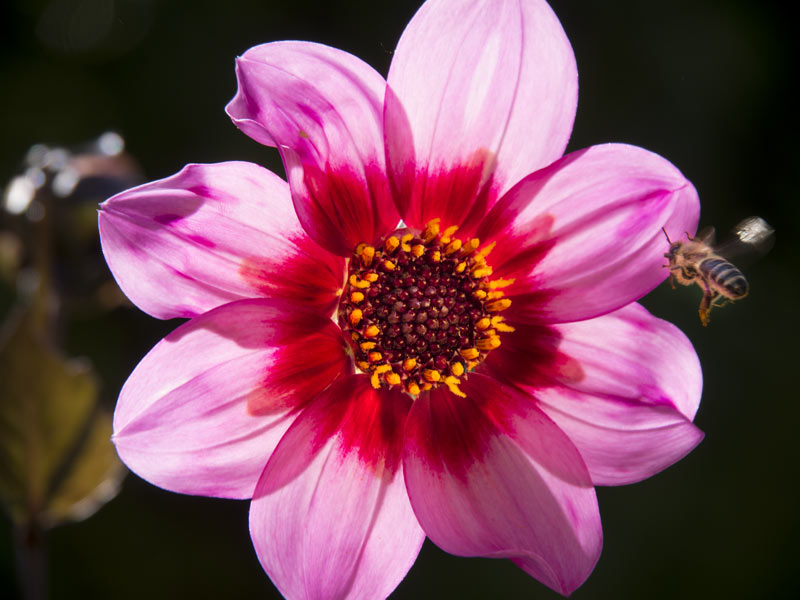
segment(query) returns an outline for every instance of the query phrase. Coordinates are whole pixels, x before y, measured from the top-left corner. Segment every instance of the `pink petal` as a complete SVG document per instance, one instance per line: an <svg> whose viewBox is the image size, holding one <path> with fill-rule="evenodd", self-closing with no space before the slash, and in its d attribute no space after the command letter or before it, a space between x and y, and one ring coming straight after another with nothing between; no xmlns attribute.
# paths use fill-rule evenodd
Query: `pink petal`
<svg viewBox="0 0 800 600"><path fill-rule="evenodd" d="M428 536L443 549L453 554L512 558L523 569L546 585L563 594L569 594L589 576L600 554L602 534L596 497L585 467L575 447L550 419L536 407L532 400L486 376L472 373L462 387L468 398L460 398L440 388L416 400L409 415L404 456L406 484L414 511Z"/></svg>
<svg viewBox="0 0 800 600"><path fill-rule="evenodd" d="M223 306L187 322L158 343L138 365L122 389L114 416L114 441L118 454L130 469L153 484L178 492L219 497L250 498L269 456L292 421L293 411L305 404L349 368L339 329L328 318L295 311L285 303L263 300L243 300Z"/></svg>
<svg viewBox="0 0 800 600"><path fill-rule="evenodd" d="M684 457L702 440L703 434L692 422L701 398L702 374L697 356L688 339L674 325L651 316L642 306L634 303L613 313L595 319L549 327L518 324L515 332L503 334L503 344L489 356L485 364L489 373L530 392L540 403L541 407L571 439L580 452L596 485L618 485L636 482L651 476Z"/></svg>
<svg viewBox="0 0 800 600"><path fill-rule="evenodd" d="M695 231L699 216L699 202L695 189L672 164L661 157L638 147L616 144L606 144L571 153L552 165L527 177L501 199L476 233L483 242L497 241L497 246L488 259L496 276L516 279L515 284L505 290L512 299L512 311L516 320L531 322L560 322L586 319L615 310L645 295L667 277L664 254L669 248L662 226L673 239Z"/></svg>
<svg viewBox="0 0 800 600"><path fill-rule="evenodd" d="M191 317L233 300L263 296L287 299L329 314L333 311L344 275L344 261L319 247L305 233L295 215L286 183L272 173L256 165L243 162L189 165L173 176L122 192L100 205L99 226L104 255L117 281L127 296L143 310L158 318Z"/></svg>
<svg viewBox="0 0 800 600"><path fill-rule="evenodd" d="M305 42L278 42L253 47L237 60L238 91L226 110L237 126L259 142L277 147L283 157L297 213L303 226L313 239L332 252L349 256L359 242L371 242L394 228L399 219L388 189L384 157L382 111L385 83L382 77L368 65L350 54L327 46Z"/></svg>
<svg viewBox="0 0 800 600"><path fill-rule="evenodd" d="M323 599L364 598L385 598L399 583L415 560L425 536L409 504L400 462L404 425L410 402L409 396L386 390L374 390L365 375L357 375L340 380L308 406L285 435L272 457L259 482L250 510L251 535L260 561L274 583L287 598Z"/></svg>
<svg viewBox="0 0 800 600"><path fill-rule="evenodd" d="M544 0L506 0L480 3L444 0L425 3L407 26L399 42L389 72L385 114L387 154L391 179L405 224L419 227L434 217L445 217L448 224L477 223L494 200L527 174L561 157L571 132L577 101L577 72L572 48L556 16Z"/></svg>

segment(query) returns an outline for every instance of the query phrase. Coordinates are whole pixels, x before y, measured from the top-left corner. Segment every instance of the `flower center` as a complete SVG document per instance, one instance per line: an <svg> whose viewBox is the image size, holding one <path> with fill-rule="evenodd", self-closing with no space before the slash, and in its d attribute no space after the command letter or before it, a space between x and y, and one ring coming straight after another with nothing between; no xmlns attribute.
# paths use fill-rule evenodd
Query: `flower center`
<svg viewBox="0 0 800 600"><path fill-rule="evenodd" d="M338 321L352 347L357 365L364 372L371 373L371 382L376 389L383 386L396 387L414 396L440 385L446 385L453 393L464 396L458 385L500 342L499 332L514 331L498 313L510 306L511 302L500 289L511 284L513 280L489 280L492 270L485 260L495 244L479 249L480 243L476 237L464 242L454 236L456 226L440 231L439 219L434 219L423 230L399 229L373 246L363 243L358 245L350 262L348 276L338 309Z"/></svg>

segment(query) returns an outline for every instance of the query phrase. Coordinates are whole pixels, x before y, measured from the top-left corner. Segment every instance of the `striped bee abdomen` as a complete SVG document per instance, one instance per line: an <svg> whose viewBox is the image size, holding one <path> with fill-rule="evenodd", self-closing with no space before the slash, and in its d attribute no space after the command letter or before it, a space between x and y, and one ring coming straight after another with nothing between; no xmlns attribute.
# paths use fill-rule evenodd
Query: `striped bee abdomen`
<svg viewBox="0 0 800 600"><path fill-rule="evenodd" d="M737 299L746 296L748 292L748 284L742 272L735 266L729 262L719 257L711 257L702 261L699 266L699 270L708 280L712 282L719 293L732 299Z"/></svg>

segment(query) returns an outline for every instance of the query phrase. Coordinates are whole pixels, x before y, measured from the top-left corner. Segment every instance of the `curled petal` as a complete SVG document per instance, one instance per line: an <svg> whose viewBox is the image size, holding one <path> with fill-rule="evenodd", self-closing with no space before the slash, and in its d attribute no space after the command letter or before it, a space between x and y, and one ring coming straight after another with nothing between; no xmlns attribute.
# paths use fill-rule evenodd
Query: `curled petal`
<svg viewBox="0 0 800 600"><path fill-rule="evenodd" d="M244 300L219 307L180 326L160 342L141 361L123 387L115 411L113 441L122 460L135 473L154 484L176 492L232 498L250 498L270 454L294 418L293 414L348 369L349 364L338 327L323 317L291 310L288 305L266 300Z"/></svg>
<svg viewBox="0 0 800 600"><path fill-rule="evenodd" d="M189 165L173 176L124 191L103 203L100 208L99 227L103 250L111 271L127 296L144 311L158 318L192 317L225 303L245 298L262 297L284 298L328 314L332 313L344 273L344 261L321 248L308 237L297 220L286 183L269 171L253 164L242 162Z"/></svg>
<svg viewBox="0 0 800 600"><path fill-rule="evenodd" d="M515 279L514 285L506 289L516 320L530 322L560 322L586 319L615 310L645 295L667 277L664 255L669 246L661 227L674 239L695 231L699 216L699 201L695 189L672 164L661 157L638 147L616 144L605 144L574 152L526 178L501 199L482 224L477 234L482 240L498 242L489 259L496 275Z"/></svg>
<svg viewBox="0 0 800 600"><path fill-rule="evenodd" d="M419 227L434 217L446 218L449 224L476 225L494 200L527 174L561 157L571 132L577 101L577 72L572 48L555 14L544 0L501 0L490 2L463 2L459 0L444 0L425 3L407 26L399 42L390 67L385 111L387 156L393 186L404 223Z"/></svg>
<svg viewBox="0 0 800 600"><path fill-rule="evenodd" d="M286 597L311 599L384 598L395 588L413 563L425 537L409 504L400 461L404 425L410 402L408 396L387 390L374 390L365 375L357 375L340 380L305 409L286 434L273 455L260 480L251 506L250 523L251 535L261 563L275 584Z"/></svg>
<svg viewBox="0 0 800 600"><path fill-rule="evenodd" d="M569 594L583 582L593 569L601 550L602 534L596 497L587 471L577 450L552 421L536 407L532 399L483 375L472 373L462 387L468 398L460 398L441 388L421 397L415 402L409 415L404 456L406 483L414 511L430 539L448 552L459 555L509 558L547 586L563 594Z"/></svg>
<svg viewBox="0 0 800 600"><path fill-rule="evenodd" d="M253 47L237 60L238 92L226 109L237 126L259 142L277 147L283 157L297 213L302 225L313 239L332 252L348 256L359 242L370 242L394 228L399 218L388 190L383 143L382 109L385 86L383 78L367 64L348 53L322 45L305 42L277 42Z"/></svg>
<svg viewBox="0 0 800 600"><path fill-rule="evenodd" d="M487 360L486 367L491 374L530 392L539 402L542 409L569 437L579 450L596 485L618 485L636 482L651 476L684 457L702 440L703 434L692 422L701 398L702 374L697 356L688 339L672 324L654 317L638 304L632 304L613 313L594 319L550 327L518 325L515 332L504 335L504 343Z"/></svg>

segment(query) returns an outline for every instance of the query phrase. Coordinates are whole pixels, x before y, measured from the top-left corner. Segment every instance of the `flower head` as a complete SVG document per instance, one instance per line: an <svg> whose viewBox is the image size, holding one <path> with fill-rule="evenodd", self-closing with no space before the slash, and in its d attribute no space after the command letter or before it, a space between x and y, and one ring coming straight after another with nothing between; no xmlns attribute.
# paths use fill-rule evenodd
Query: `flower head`
<svg viewBox="0 0 800 600"><path fill-rule="evenodd" d="M425 536L454 555L506 557L544 584L567 595L587 579L599 556L603 538L594 486L632 483L660 471L689 452L703 437L692 421L700 399L701 372L691 343L672 325L655 318L635 302L664 279L662 227L673 237L696 228L699 206L693 186L668 161L640 148L611 143L564 155L576 108L577 74L571 47L555 15L543 0L428 0L409 23L397 47L387 80L353 55L315 43L283 42L253 47L237 60L238 91L226 112L249 137L280 150L289 182L249 162L189 165L176 175L120 193L101 205L100 233L108 264L128 298L156 318L190 318L153 348L127 380L116 408L114 442L127 466L152 483L177 492L251 499L250 531L259 559L276 586L289 598L367 598L388 596L414 562Z"/></svg>

